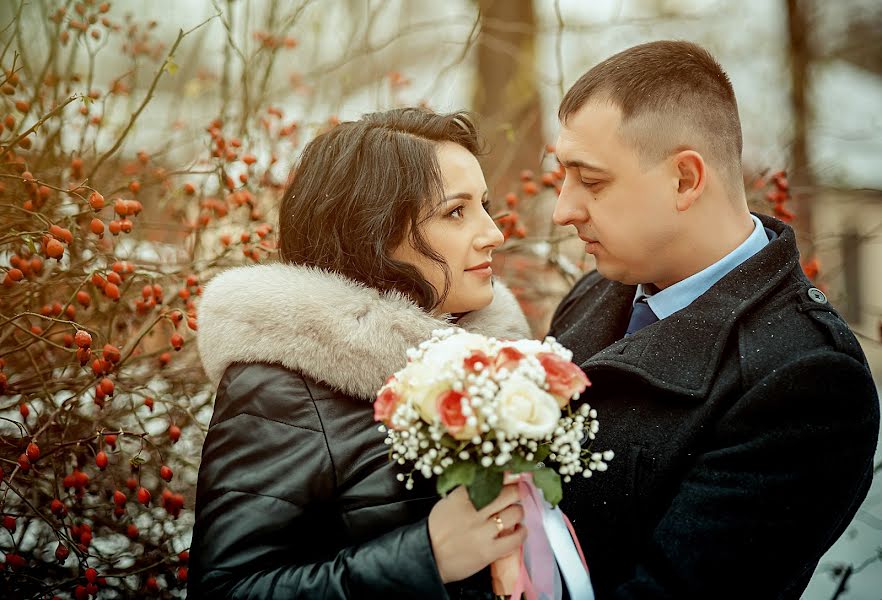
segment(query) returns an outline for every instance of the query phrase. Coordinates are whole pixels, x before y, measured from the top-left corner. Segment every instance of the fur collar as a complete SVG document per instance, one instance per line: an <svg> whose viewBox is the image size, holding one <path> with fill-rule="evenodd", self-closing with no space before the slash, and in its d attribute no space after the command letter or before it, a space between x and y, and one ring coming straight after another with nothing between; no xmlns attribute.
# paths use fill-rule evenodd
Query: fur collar
<svg viewBox="0 0 882 600"><path fill-rule="evenodd" d="M355 397L372 399L390 374L403 367L406 361L406 349L429 337L434 329L449 326L446 320L433 317L399 293L383 293L337 274L315 268L276 263L233 268L217 275L204 288L199 310L198 349L205 371L215 387L228 366L235 362L280 364ZM489 306L463 316L457 324L463 328L492 337L513 339L527 337L530 329L513 294L498 281L494 281L494 301Z"/></svg>

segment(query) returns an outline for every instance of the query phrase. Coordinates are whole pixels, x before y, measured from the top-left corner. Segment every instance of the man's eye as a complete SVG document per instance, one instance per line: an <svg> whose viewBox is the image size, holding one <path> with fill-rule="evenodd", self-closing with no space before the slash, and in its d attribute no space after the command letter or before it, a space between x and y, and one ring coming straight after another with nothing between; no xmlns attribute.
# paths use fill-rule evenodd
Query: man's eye
<svg viewBox="0 0 882 600"><path fill-rule="evenodd" d="M485 212L490 213L490 201L485 199L482 203L482 208L483 208Z"/></svg>

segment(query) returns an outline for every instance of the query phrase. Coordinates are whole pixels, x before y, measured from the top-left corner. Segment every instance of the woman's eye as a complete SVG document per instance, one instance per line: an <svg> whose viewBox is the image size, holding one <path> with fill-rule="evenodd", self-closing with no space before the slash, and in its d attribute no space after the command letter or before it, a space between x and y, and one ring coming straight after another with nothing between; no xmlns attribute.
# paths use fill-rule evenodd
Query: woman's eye
<svg viewBox="0 0 882 600"><path fill-rule="evenodd" d="M602 181L590 180L582 180L582 184L589 188L589 189L594 190L598 189L603 183Z"/></svg>
<svg viewBox="0 0 882 600"><path fill-rule="evenodd" d="M458 218L462 218L463 216L463 212L464 208L461 204L446 215L449 217Z"/></svg>
<svg viewBox="0 0 882 600"><path fill-rule="evenodd" d="M486 200L482 202L482 208L483 208L485 212L490 213L490 200Z"/></svg>

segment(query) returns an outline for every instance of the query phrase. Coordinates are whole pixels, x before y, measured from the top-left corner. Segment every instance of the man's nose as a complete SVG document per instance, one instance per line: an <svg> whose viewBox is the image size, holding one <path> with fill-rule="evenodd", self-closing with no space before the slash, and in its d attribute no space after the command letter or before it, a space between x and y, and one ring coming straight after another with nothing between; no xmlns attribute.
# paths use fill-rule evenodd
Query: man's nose
<svg viewBox="0 0 882 600"><path fill-rule="evenodd" d="M570 177L566 177L564 181L553 212L552 218L554 223L561 226L582 224L588 220L588 216L587 209L579 194L573 188Z"/></svg>

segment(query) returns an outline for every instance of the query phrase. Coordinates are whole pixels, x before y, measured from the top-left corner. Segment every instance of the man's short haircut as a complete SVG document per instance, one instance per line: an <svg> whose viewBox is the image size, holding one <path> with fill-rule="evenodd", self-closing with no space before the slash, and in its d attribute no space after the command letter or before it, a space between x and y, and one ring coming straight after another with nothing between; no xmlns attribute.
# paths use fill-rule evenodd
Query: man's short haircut
<svg viewBox="0 0 882 600"><path fill-rule="evenodd" d="M568 90L560 105L558 116L562 124L590 100L611 102L622 111L621 135L636 148L642 161L654 164L670 154L686 149L694 149L722 173L728 188L739 195L743 188L741 164L742 136L735 95L728 76L710 53L698 45L684 41L656 41L632 47L610 57L588 71Z"/></svg>

